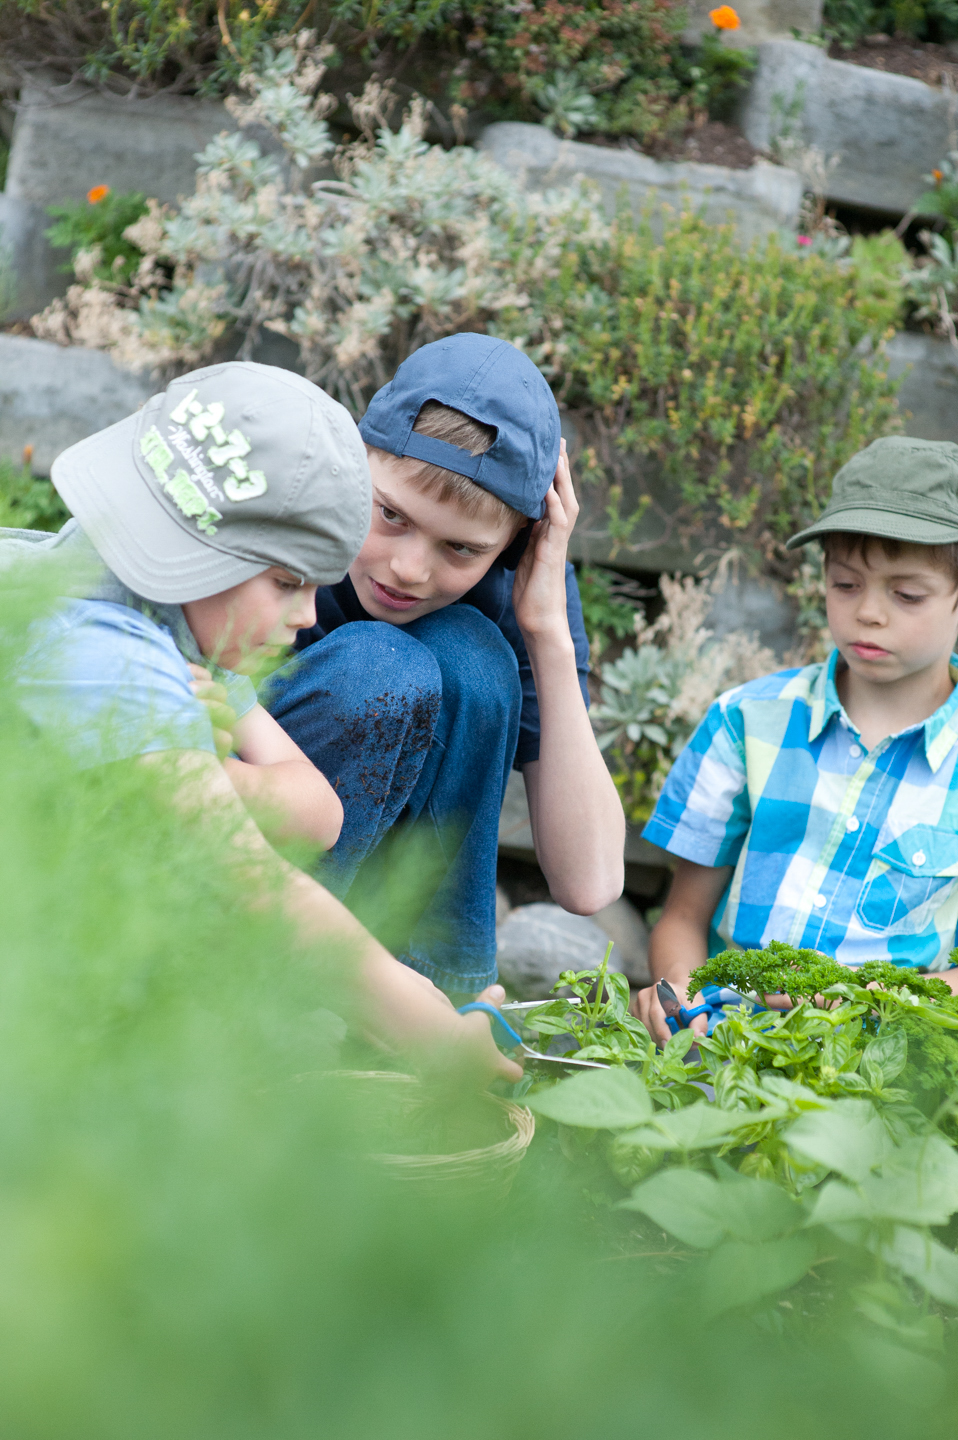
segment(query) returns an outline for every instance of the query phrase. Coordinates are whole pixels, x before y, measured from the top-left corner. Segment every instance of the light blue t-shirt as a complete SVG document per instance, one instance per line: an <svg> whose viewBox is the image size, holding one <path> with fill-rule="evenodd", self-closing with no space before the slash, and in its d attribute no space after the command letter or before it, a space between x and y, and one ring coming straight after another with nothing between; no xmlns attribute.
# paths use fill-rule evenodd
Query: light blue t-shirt
<svg viewBox="0 0 958 1440"><path fill-rule="evenodd" d="M239 718L258 703L251 679L209 665L200 654L179 606L153 605L127 591L112 573L98 568L89 598L63 598L52 614L39 618L31 628L32 645L17 667L16 683L20 705L39 728L52 732L81 768L168 749L189 749L217 753L208 709L192 694L189 662L205 665L226 688L230 704ZM45 537L26 547L38 555L49 548L61 552L90 550L85 537L74 529L69 536ZM2 533L12 546L16 531Z"/></svg>

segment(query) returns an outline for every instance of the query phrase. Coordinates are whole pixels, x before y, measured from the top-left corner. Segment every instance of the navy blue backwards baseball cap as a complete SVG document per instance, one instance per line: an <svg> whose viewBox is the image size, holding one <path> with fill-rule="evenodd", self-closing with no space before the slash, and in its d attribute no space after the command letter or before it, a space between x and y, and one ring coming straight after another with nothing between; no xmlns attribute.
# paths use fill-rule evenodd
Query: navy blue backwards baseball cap
<svg viewBox="0 0 958 1440"><path fill-rule="evenodd" d="M365 443L399 457L417 459L465 476L529 519L538 521L545 513L545 496L554 478L560 451L560 419L557 404L548 383L532 361L508 341L477 333L459 333L421 347L402 363L392 380L376 393L358 427ZM415 432L413 428L423 404L434 400L496 430L494 444L482 455L472 455L467 449Z"/></svg>

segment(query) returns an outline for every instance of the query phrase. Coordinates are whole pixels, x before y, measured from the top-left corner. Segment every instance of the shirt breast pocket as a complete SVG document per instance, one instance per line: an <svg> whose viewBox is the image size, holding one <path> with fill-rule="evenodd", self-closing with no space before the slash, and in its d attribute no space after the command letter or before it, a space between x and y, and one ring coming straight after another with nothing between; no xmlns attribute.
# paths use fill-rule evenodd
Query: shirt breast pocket
<svg viewBox="0 0 958 1440"><path fill-rule="evenodd" d="M858 918L866 929L883 932L916 933L925 928L932 914L946 899L958 880L958 834L919 824L906 830L896 839L876 850L856 907Z"/></svg>

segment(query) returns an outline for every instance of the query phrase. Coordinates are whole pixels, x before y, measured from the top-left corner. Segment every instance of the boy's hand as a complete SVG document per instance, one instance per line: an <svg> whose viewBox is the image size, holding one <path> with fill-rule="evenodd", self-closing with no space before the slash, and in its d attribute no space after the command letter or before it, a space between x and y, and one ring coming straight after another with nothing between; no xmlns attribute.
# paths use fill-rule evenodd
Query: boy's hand
<svg viewBox="0 0 958 1440"><path fill-rule="evenodd" d="M223 685L214 681L210 672L203 667L190 663L189 669L193 677L191 688L195 696L207 709L211 720L218 759L224 760L235 747L234 732L237 722L237 716L229 703L227 691Z"/></svg>
<svg viewBox="0 0 958 1440"><path fill-rule="evenodd" d="M632 1013L640 1020L658 1045L664 1047L671 1037L666 1015L658 996L657 985L653 985L640 990L633 998L630 1008ZM707 1017L703 1015L693 1019L689 1027L694 1033L704 1035L707 1030ZM677 992L680 1003L685 1005L686 987L673 983L673 987ZM689 1004L690 1009L704 1002L703 997L700 992Z"/></svg>
<svg viewBox="0 0 958 1440"><path fill-rule="evenodd" d="M569 540L578 514L579 506L574 492L566 449L565 439L560 441L560 455L553 483L545 497L546 513L534 526L525 552L516 570L513 592L513 605L520 628L525 636L539 636L555 632L564 637L568 635L565 565Z"/></svg>

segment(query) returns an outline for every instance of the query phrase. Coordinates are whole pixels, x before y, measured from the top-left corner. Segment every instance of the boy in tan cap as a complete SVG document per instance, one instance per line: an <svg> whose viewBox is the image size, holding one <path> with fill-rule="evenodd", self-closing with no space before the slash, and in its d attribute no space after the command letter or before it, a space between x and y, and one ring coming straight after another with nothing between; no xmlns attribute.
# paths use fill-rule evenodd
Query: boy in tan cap
<svg viewBox="0 0 958 1440"><path fill-rule="evenodd" d="M673 885L650 944L651 972L684 993L690 971L724 948L759 948L774 939L823 952L850 966L875 958L939 973L958 991L952 960L958 914L958 658L953 654L958 627L958 445L893 436L875 441L836 474L831 501L817 522L789 540L790 549L818 539L825 553L827 620L836 646L827 661L753 680L715 701L671 771L644 836L679 857ZM664 1043L670 1034L654 987L639 993L637 1012L655 1037Z"/></svg>
<svg viewBox="0 0 958 1440"><path fill-rule="evenodd" d="M327 850L338 838L343 808L327 780L257 702L252 682L242 673L313 621L316 586L340 579L360 548L370 521L370 480L364 445L347 411L310 382L277 368L234 362L202 369L175 380L138 413L64 451L53 466L54 483L75 516L57 536L27 531L0 531L0 557L6 563L48 556L74 562L70 592L52 616L37 622L33 645L17 676L20 702L40 727L51 729L81 765L164 754L175 762L183 804L236 817L239 864L269 888L279 872L285 903L305 938L341 937L355 950L367 1014L378 1034L401 1046L430 1043L458 1049L481 1074L518 1078L522 1071L496 1050L483 1014L458 1015L441 992L390 956L327 890L274 854L242 802L278 835L298 835Z"/></svg>

